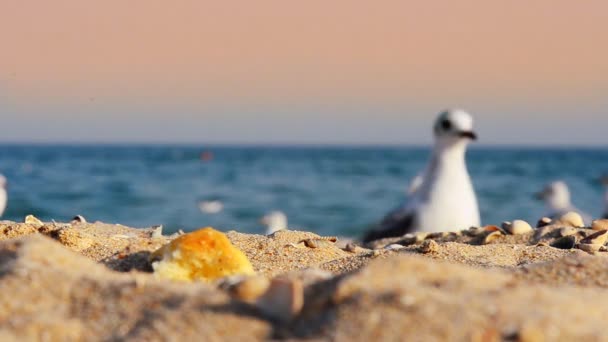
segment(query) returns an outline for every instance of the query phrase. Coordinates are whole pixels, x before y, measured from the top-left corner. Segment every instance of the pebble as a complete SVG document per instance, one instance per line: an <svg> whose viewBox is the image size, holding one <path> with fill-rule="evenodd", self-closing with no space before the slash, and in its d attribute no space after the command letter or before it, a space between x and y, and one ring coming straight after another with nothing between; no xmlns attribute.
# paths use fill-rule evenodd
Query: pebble
<svg viewBox="0 0 608 342"><path fill-rule="evenodd" d="M513 235L525 234L529 232L533 231L533 229L530 225L530 224L525 221L521 220L515 220L511 223L512 222L504 222L502 225L503 230Z"/></svg>
<svg viewBox="0 0 608 342"><path fill-rule="evenodd" d="M579 243L577 246L577 248L589 253L594 254L594 253L599 251L602 246L603 245L597 244Z"/></svg>
<svg viewBox="0 0 608 342"><path fill-rule="evenodd" d="M564 227L559 230L560 236L564 237L576 234L579 231L575 228L571 227Z"/></svg>
<svg viewBox="0 0 608 342"><path fill-rule="evenodd" d="M405 246L398 244L394 243L396 244L391 244L384 247L384 249L389 250L397 250L405 248Z"/></svg>
<svg viewBox="0 0 608 342"><path fill-rule="evenodd" d="M438 243L433 240L425 240L419 248L419 252L426 254L429 253L436 252L438 251L439 247Z"/></svg>
<svg viewBox="0 0 608 342"><path fill-rule="evenodd" d="M333 247L336 240L333 240L329 238L312 238L308 239L305 239L298 242L298 244L303 243L306 247L313 248L322 248Z"/></svg>
<svg viewBox="0 0 608 342"><path fill-rule="evenodd" d="M539 228L547 226L551 224L552 222L552 220L550 218L546 217L542 217L537 223L536 227Z"/></svg>
<svg viewBox="0 0 608 342"><path fill-rule="evenodd" d="M239 282L229 288L229 293L235 298L246 302L253 303L267 291L270 285L270 280L263 276L253 276L251 277L247 277L243 279Z"/></svg>
<svg viewBox="0 0 608 342"><path fill-rule="evenodd" d="M295 317L302 309L304 302L304 288L302 282L297 279L288 279L274 278L270 283L264 294L257 299L255 306L262 312L271 318L281 321L289 321Z"/></svg>
<svg viewBox="0 0 608 342"><path fill-rule="evenodd" d="M598 220L594 220L592 223L592 229L595 230L608 230L608 219L600 219Z"/></svg>
<svg viewBox="0 0 608 342"><path fill-rule="evenodd" d="M27 224L34 226L37 228L44 226L44 223L37 218L33 215L27 215L24 222Z"/></svg>
<svg viewBox="0 0 608 342"><path fill-rule="evenodd" d="M569 212L560 217L559 221L563 224L569 225L573 227L579 228L583 228L585 226L582 218L581 215L575 212Z"/></svg>
<svg viewBox="0 0 608 342"><path fill-rule="evenodd" d="M346 244L344 250L351 253L355 253L357 250L357 246L356 244L351 242L351 243Z"/></svg>

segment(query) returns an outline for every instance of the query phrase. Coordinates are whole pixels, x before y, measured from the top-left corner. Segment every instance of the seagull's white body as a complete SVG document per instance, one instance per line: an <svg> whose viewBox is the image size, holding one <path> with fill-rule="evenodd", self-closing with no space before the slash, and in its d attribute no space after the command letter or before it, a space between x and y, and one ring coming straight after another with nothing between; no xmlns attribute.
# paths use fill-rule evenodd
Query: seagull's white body
<svg viewBox="0 0 608 342"><path fill-rule="evenodd" d="M411 196L410 201L412 209L416 212L417 222L416 226L418 231L432 232L458 230L480 225L480 217L476 195L465 163L466 141L461 141L448 145L436 144L429 164L423 176L423 180L420 186Z"/></svg>
<svg viewBox="0 0 608 342"><path fill-rule="evenodd" d="M476 195L466 166L465 155L469 141L477 138L473 131L473 119L469 114L461 110L448 110L440 114L434 126L435 136L435 142L429 163L422 174L413 179L408 190L409 195L405 204L401 207L388 214L380 224L366 235L363 240L367 242L386 237L399 236L409 232L418 231L431 232L461 230L480 225L480 217Z"/></svg>
<svg viewBox="0 0 608 342"><path fill-rule="evenodd" d="M0 216L1 218L7 206L8 198L8 197L6 186L6 182L7 184L6 178L2 175L0 175Z"/></svg>
<svg viewBox="0 0 608 342"><path fill-rule="evenodd" d="M283 212L279 211L272 211L265 215L260 219L260 223L266 226L265 234L268 235L275 233L276 231L288 229L287 216Z"/></svg>

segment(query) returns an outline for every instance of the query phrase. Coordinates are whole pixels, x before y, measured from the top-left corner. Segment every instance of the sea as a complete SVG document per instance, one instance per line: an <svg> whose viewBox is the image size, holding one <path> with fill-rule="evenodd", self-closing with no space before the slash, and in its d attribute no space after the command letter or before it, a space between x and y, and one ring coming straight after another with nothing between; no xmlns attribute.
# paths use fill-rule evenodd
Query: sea
<svg viewBox="0 0 608 342"><path fill-rule="evenodd" d="M291 229L312 231L325 235L358 236L390 210L403 203L410 180L423 169L429 157L430 147L391 146L249 146L178 145L48 145L0 144L0 172L8 178L9 205L2 219L20 221L30 213L44 221L67 222L77 215L83 215L89 222L100 221L138 227L164 226L164 232L189 231L210 225L223 231L234 230L251 233L264 233L259 218L270 211L279 210L287 214ZM603 189L598 180L601 174L608 173L608 148L472 147L467 154L467 163L478 196L483 224L499 224L504 220L523 219L533 223L545 213L545 207L532 196L551 180L563 180L570 186L574 205L596 217L603 211ZM200 201L220 200L224 208L218 213L204 213L199 208Z"/></svg>

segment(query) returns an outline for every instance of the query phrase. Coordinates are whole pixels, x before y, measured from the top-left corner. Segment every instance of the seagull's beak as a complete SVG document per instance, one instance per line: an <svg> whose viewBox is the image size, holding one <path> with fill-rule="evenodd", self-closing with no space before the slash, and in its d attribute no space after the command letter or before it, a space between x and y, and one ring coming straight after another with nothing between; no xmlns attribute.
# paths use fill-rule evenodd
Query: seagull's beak
<svg viewBox="0 0 608 342"><path fill-rule="evenodd" d="M464 138L468 138L472 140L477 140L477 135L475 132L471 131L461 131L460 133L459 131L459 136Z"/></svg>

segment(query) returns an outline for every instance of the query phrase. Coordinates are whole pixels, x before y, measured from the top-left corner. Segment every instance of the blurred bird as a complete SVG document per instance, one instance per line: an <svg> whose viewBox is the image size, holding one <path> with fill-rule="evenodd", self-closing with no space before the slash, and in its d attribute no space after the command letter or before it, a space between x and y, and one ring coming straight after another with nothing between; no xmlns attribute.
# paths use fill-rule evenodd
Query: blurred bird
<svg viewBox="0 0 608 342"><path fill-rule="evenodd" d="M1 218L7 206L8 197L7 190L7 181L6 177L1 174L0 175L0 216Z"/></svg>
<svg viewBox="0 0 608 342"><path fill-rule="evenodd" d="M221 212L223 209L223 204L221 201L217 200L206 200L198 203L199 208L201 212L208 214L215 214Z"/></svg>
<svg viewBox="0 0 608 342"><path fill-rule="evenodd" d="M265 234L268 235L272 234L277 231L284 230L288 229L287 222L287 216L283 212L279 211L272 211L260 218L260 223L264 225L266 228Z"/></svg>
<svg viewBox="0 0 608 342"><path fill-rule="evenodd" d="M571 203L571 198L569 189L567 185L564 181L555 181L546 185L543 190L535 194L535 197L540 200L544 201L547 208L548 212L545 216L555 220L560 218L560 217L568 212L576 212L580 214L585 224L589 224L591 221L591 216L575 207Z"/></svg>
<svg viewBox="0 0 608 342"><path fill-rule="evenodd" d="M423 173L412 181L408 191L409 195L404 205L391 212L378 224L364 236L363 241L368 242L383 238L401 236L412 231L422 231L431 232L462 229L480 225L480 217L477 200L466 165L465 158L466 150L470 141L478 139L473 130L473 119L471 115L462 110L453 109L440 113L434 125L434 132L435 142L430 161Z"/></svg>
<svg viewBox="0 0 608 342"><path fill-rule="evenodd" d="M608 219L608 174L604 174L600 179L600 181L604 187L605 190L604 195L604 206L603 211L602 218L607 219Z"/></svg>

